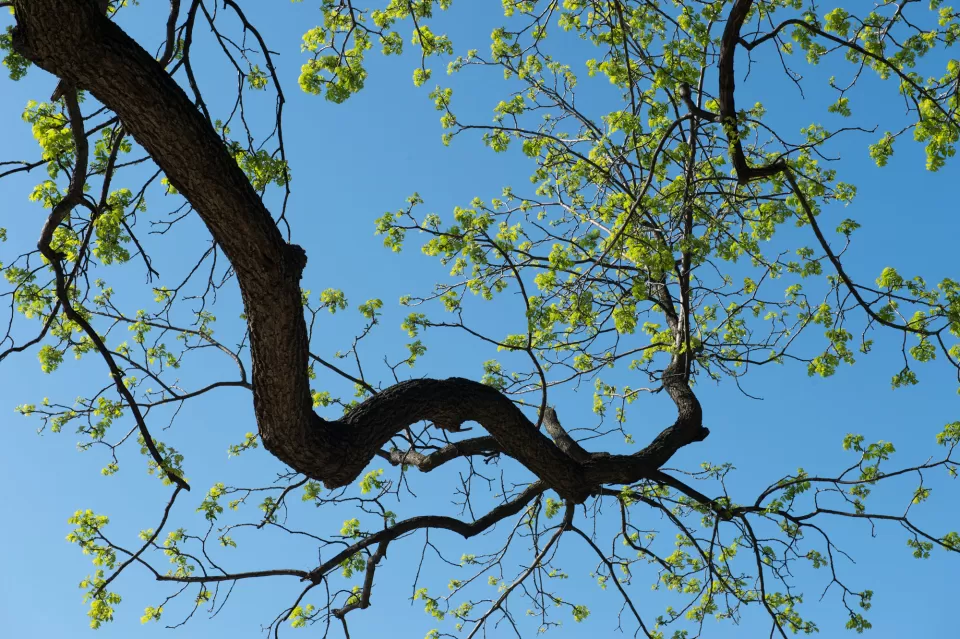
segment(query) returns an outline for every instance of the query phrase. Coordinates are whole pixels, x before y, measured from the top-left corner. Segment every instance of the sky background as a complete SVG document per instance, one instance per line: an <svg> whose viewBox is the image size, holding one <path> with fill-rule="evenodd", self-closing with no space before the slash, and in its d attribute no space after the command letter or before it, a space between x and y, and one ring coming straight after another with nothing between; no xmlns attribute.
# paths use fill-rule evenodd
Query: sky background
<svg viewBox="0 0 960 639"><path fill-rule="evenodd" d="M447 270L419 252L415 235L401 254L391 253L373 233L375 217L399 209L414 190L447 221L454 206L497 196L505 185L525 186L532 166L517 153L496 155L466 135L444 148L437 116L426 93L435 81L454 87L457 110L464 120L485 121L506 91L496 72L444 76L445 60L433 62L434 81L419 90L412 85L413 57L385 60L371 51L367 88L341 106L298 91L300 35L320 19L315 2L296 3L243 2L275 52L288 101L285 122L293 180L290 213L294 241L305 247L310 260L302 284L316 294L327 287L342 288L352 305L349 313L323 318L316 350L326 357L348 346L361 321L355 305L374 296L385 300L383 323L363 347L375 378L386 379L381 359L401 360L407 338L398 325L408 311L396 303L401 294L426 292ZM136 531L156 525L169 491L142 471L143 460L129 450L116 477L102 477L98 470L109 461L102 451L78 452L73 431L37 436L38 421L14 414L14 405L48 398L69 402L107 372L96 358L67 362L54 376L43 375L34 351L11 357L0 368L0 487L7 516L0 530L0 629L9 637L91 636L77 583L93 570L88 558L65 541L70 513L81 507L111 516L110 535L120 546L137 546ZM941 362L919 367L920 386L892 392L889 377L900 369L898 338L878 338L875 352L830 379L808 378L803 365L761 369L743 387L760 401L747 398L728 382L698 388L711 438L679 452L669 465L694 469L701 461L730 462L738 469L727 483L732 495L749 495L802 465L812 474L836 472L853 461L840 445L848 431L896 443L900 463L913 465L938 452L932 442L944 423L958 419L956 381ZM849 135L836 149L843 158L841 179L858 185L860 193L848 210L826 209L830 221L851 217L863 224L844 262L853 277L870 281L888 264L932 282L957 274L956 161L937 174L924 172L922 147L901 142L888 168L876 169L865 148L880 135ZM841 565L852 587L875 590L872 637L953 636L958 559L936 551L930 561L913 560L900 530L841 521L831 523L836 543L854 556L857 565ZM227 460L226 449L255 428L248 391L226 389L187 404L172 428L157 436L183 450L194 491L177 502L174 523L200 533L204 520L192 512L213 482L247 486L271 479L282 467L261 449ZM291 602L299 584L278 580L240 583L215 619L201 609L185 627L166 631L190 612L185 602L168 608L162 624L139 625L144 606L156 606L172 590L154 583L144 570L131 569L115 583L123 599L114 622L95 632L102 637L248 637ZM438 624L408 599L422 543L418 536L394 545L378 574L372 609L351 614L352 637L421 636ZM794 132L816 120L837 127L823 107L832 99L818 90L835 69L803 66L805 97L782 78L775 60L756 59L737 97L741 106L762 99L774 123ZM568 535L561 543L561 565L570 576L567 595L593 613L582 625L568 616L556 637L608 636L615 629L620 600L614 588L601 591L590 576L596 562L582 541ZM2 159L34 159L38 154L29 126L19 119L27 100L48 97L56 80L35 67L20 84L0 78L0 115L4 125ZM26 197L43 175L37 171L0 181L1 225L9 229L3 262L34 245L46 213ZM415 375L480 377L480 362L499 355L460 334L431 331L423 339L429 349ZM314 567L316 547L268 533L245 540L223 560L229 570ZM456 2L453 10L437 19L434 31L450 33L458 52L485 47L490 29L503 22L498 2ZM192 218L177 232L176 239L150 238L163 283L172 282L207 239L201 224ZM451 472L410 477L417 496L394 509L403 517L427 511L458 514L449 503ZM826 575L799 574L798 585L807 595L806 611L828 638L844 633L845 613L834 595L817 604ZM219 64L202 62L213 45L201 27L195 54L201 83L214 111L223 112L234 93L234 80ZM867 126L902 116L894 86L867 80L851 104ZM957 488L936 475L932 499L918 511L918 521L939 533L960 528ZM642 398L627 427L641 445L674 419L673 407L665 397ZM121 25L151 47L160 42L166 3L145 3L122 14ZM521 318L507 297L470 307L476 321L505 333ZM110 283L133 305L152 299L138 264L107 272ZM749 610L741 626L708 621L706 637L766 637L767 622L759 610ZM592 388L553 397L565 425L591 422ZM652 573L637 572L631 592L648 619L660 613L672 598L649 590ZM605 79L581 75L580 98L586 109L602 113L612 94ZM228 287L216 310L218 336L239 336L237 293ZM226 363L212 358L182 372L184 387L197 387L204 379L236 376ZM344 514L303 505L300 525L329 534L339 530ZM480 552L501 536L470 541L438 532L438 545L451 557ZM448 569L422 579L432 592L443 592L456 571ZM905 502L901 491L892 502L882 492L871 507L897 512ZM252 121L272 109L272 96L253 96ZM174 206L154 196L149 216L161 217ZM336 380L320 376L317 388L344 389ZM321 625L287 635L321 636ZM488 636L510 636L505 628L491 629Z"/></svg>

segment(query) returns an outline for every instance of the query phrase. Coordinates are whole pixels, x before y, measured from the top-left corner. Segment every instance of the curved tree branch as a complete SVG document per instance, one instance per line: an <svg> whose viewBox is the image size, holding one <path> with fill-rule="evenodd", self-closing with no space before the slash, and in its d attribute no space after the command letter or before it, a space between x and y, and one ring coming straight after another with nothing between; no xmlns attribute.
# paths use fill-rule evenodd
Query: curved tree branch
<svg viewBox="0 0 960 639"><path fill-rule="evenodd" d="M519 461L565 499L580 503L604 483L631 483L645 477L669 459L680 447L705 438L708 431L702 427L700 406L686 381L673 364L665 371L664 385L680 412L676 423L662 432L647 448L632 456L600 454L572 456L550 441L503 393L477 382L456 378L444 380L421 379L400 383L374 396L337 421L324 421L313 412L308 375L308 339L299 281L307 259L302 248L285 242L268 210L208 120L158 62L117 26L99 12L95 0L16 0L15 50L40 66L85 89L118 114L126 129L144 147L173 185L190 202L228 258L237 275L249 328L255 412L263 447L296 470L333 488L351 483L397 431L425 419L454 432L466 421L480 422L503 451Z"/></svg>
<svg viewBox="0 0 960 639"><path fill-rule="evenodd" d="M753 0L736 0L730 10L721 39L718 64L719 84L718 100L720 120L724 127L730 144L730 153L737 175L738 183L743 184L779 173L782 167L776 164L762 167L751 167L747 162L739 136L735 98L735 76L734 65L736 49L741 40L740 32L753 4Z"/></svg>

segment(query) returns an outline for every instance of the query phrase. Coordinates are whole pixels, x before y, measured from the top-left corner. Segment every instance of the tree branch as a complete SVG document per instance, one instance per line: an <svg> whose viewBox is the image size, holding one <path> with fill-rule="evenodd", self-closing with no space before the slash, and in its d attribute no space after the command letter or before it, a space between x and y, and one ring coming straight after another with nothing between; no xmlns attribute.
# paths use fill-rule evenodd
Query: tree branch
<svg viewBox="0 0 960 639"><path fill-rule="evenodd" d="M94 0L15 0L17 24L13 39L16 50L39 66L82 86L119 115L126 129L145 148L176 189L188 199L230 261L239 282L249 329L254 406L263 447L295 470L332 488L350 484L396 433L424 419L454 432L466 421L477 421L492 435L501 450L516 459L566 499L581 503L603 483L631 483L648 475L683 446L706 437L699 404L675 365L665 370L664 385L678 406L679 418L642 451L632 456L589 455L580 449L573 457L549 440L505 395L490 387L466 379L416 380L400 383L372 397L339 420L326 422L313 412L308 375L308 339L299 281L307 257L301 248L285 243L268 210L210 123L158 62L97 9Z"/></svg>

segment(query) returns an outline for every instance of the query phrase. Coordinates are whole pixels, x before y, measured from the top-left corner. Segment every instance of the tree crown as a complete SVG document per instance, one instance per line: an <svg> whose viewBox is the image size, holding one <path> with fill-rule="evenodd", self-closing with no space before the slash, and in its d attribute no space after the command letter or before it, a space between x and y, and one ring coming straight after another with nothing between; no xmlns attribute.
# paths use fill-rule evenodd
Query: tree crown
<svg viewBox="0 0 960 639"><path fill-rule="evenodd" d="M166 620L178 594L191 592L186 611L220 607L233 583L272 578L296 581L299 589L269 628L342 625L389 594L375 585L400 547L432 548L456 575L443 593L417 576L412 595L438 623L426 636L476 636L507 624L521 633L587 620L591 609L564 583L563 546L578 544L594 561L592 577L623 602L621 628L652 638L709 635L709 617L736 622L755 608L775 635L819 630L793 575L800 565L822 570L850 630L866 630L873 592L850 584L830 527L860 519L901 526L913 557L960 550L958 533L929 529L913 512L931 496L930 476L956 476L960 421L937 425L928 460L896 466L894 444L853 432L841 438L851 464L827 475L793 469L753 494L728 490L731 463L669 467L681 448L708 449L715 415L701 403L704 388L741 389L762 371L781 366L824 379L890 345L903 356L887 374L894 390L919 384L919 369L960 378L960 282L901 273L893 262L867 278L845 259L857 246L855 154L890 172L895 149L919 142L926 171L947 174L960 136L960 63L950 57L960 35L960 14L939 2L826 8L799 0L638 1L612 0L503 0L503 21L484 45L440 34L451 0L390 0L375 7L320 0L320 24L302 35L299 89L337 104L357 98L380 54L414 58L413 78L438 113L443 145L481 143L528 169L528 174L439 216L418 193L368 223L391 252L417 248L441 266L432 285L414 282L403 297L404 354L379 366L367 360L391 301L348 302L347 290L311 291L301 276L318 247L300 239L288 208L310 167L291 167L292 146L310 132L284 133L285 76L253 13L233 0L173 0L149 51L124 30L142 6L59 0L13 0L11 25L0 43L13 82L41 67L61 80L52 101L29 101L22 114L39 147L37 160L0 162L0 178L47 172L28 197L47 212L36 250L17 246L3 265L11 316L0 360L36 353L44 373L54 373L71 353L110 378L86 380L75 401L53 398L17 407L53 432L76 427L83 449L103 449L109 476L141 455L167 492L159 523L129 544L110 536L106 514L78 509L68 539L94 558L94 573L82 582L93 628L113 619L120 572L138 571L175 587L170 598L145 608L143 622ZM177 414L228 389L250 393L257 427L227 449L235 457L261 447L282 464L274 483L218 482L194 500L199 526L184 506L194 459L181 453L189 432L160 430ZM256 531L307 539L322 557L315 565L230 571L212 553L228 554ZM475 377L423 378L419 359L455 339L478 344L488 355ZM410 507L406 500L432 471L454 483L456 510ZM205 90L204 76L215 63L236 76L236 96L229 103ZM357 331L347 349L334 352L323 323L351 312ZM493 119L453 89L492 72L503 81L483 86ZM431 532L470 539L476 550L457 559L431 543ZM676 415L652 431L642 427L655 396L668 397ZM298 523L304 501L346 517L341 525ZM637 602L633 589L648 583L672 594L662 611ZM769 109L781 84L810 99L804 109ZM902 504L870 497L878 484L905 491ZM235 309L238 291L244 308L238 322L217 320ZM593 418L570 407L589 396ZM171 261L177 277L161 276L156 264ZM200 249L185 261L177 246Z"/></svg>

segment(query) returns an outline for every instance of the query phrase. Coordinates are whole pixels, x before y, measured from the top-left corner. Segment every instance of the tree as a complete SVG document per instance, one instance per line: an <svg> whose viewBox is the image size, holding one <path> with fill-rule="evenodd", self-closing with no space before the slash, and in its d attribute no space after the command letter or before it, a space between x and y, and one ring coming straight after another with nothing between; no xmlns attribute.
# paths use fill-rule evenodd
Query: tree
<svg viewBox="0 0 960 639"><path fill-rule="evenodd" d="M292 181L283 126L284 91L269 44L236 0L173 0L156 55L117 26L137 3L114 2L105 17L94 0L12 0L12 24L2 43L11 80L20 80L33 64L60 78L66 90L57 102L30 102L23 114L40 145L41 159L3 162L0 177L46 168L30 199L49 209L36 250L17 247L4 265L11 316L0 359L34 351L46 373L57 369L69 352L107 367L110 385L86 388L73 404L56 399L17 407L53 431L76 426L88 447L109 451L108 476L139 452L170 492L155 523L135 545L111 536L106 515L77 510L70 539L94 558L95 572L83 582L93 628L113 619L118 575L133 571L172 585L170 599L145 609L144 622L166 618L180 592L194 599L184 609L220 606L235 584L281 578L300 582L300 594L269 624L272 631L318 623L328 631L392 594L375 590L390 551L432 546L431 534L498 540L493 550L464 554L446 593L419 586L412 593L438 621L432 637L550 629L562 619L586 620L590 609L565 591L560 540L571 538L596 557L595 579L624 602L621 627L645 637L699 636L711 616L738 622L753 609L766 615L771 635L817 631L792 576L801 564L824 571L823 583L847 610L847 628L864 631L873 592L850 585L831 531L853 519L900 526L915 557L960 550L959 534L920 526L913 508L930 498L930 475L956 474L960 421L938 427L937 454L926 461L893 466L894 445L851 432L841 442L852 455L849 467L828 475L789 472L757 494L727 493L728 463L672 470L666 464L685 446L710 447L698 389L709 382L737 388L749 373L780 364L826 378L869 353L876 340L902 348L903 367L891 372L893 388L918 384L917 363L960 371L960 283L946 278L933 285L887 266L873 282L857 280L842 260L860 224L824 221L856 196L831 157L840 141L870 135L869 155L883 167L906 136L923 143L930 172L947 167L960 137L960 65L948 55L960 36L960 14L938 2L824 8L797 0L746 0L662 3L655 0L503 0L506 26L493 31L489 55L473 48L449 61L450 73L501 72L505 91L490 125L469 123L448 86L430 91L447 143L475 132L495 153L520 148L533 167L530 186L456 208L452 221L420 211L420 196L375 221L386 247L399 252L414 230L426 238L421 250L451 270L430 289L405 297L408 354L377 373L362 364L357 344L377 328L385 303L375 298L358 306L363 323L351 349L330 361L317 317L349 308L343 291L308 292L300 279L312 246L300 247L286 217ZM323 24L304 33L300 89L340 104L364 88L371 48L400 55L408 31L420 59L412 80L419 86L432 81L430 61L455 54L454 42L430 29L451 0L391 0L378 8L321 0ZM192 460L158 437L165 411L188 414L192 399L237 386L251 393L258 432L229 447L235 456L260 446L281 463L278 481L255 489L216 483L196 505L209 524L198 534L181 526ZM800 67L828 61L837 76L811 88L839 127L807 123L798 136L759 103L745 110L738 85L752 59L778 57L789 80L804 88ZM323 557L315 566L227 571L216 558L254 530L308 535ZM426 352L423 331L452 330L495 351L479 379L402 376ZM198 26L209 30L237 80L236 103L219 118L194 70ZM425 472L456 468L461 515L403 514L401 500ZM161 281L153 261L176 250L183 223L201 219L211 242L179 281ZM668 395L677 417L637 450L627 429L644 396ZM856 96L875 75L889 100L902 99L906 113L878 129ZM181 365L201 367L214 351L232 360L237 375L187 389L178 385ZM580 384L591 384L598 423L563 427L557 408ZM239 288L244 309L235 344L214 334L216 298ZM475 327L476 297L518 314L524 329L514 335ZM298 501L350 515L334 533L296 528ZM274 117L264 137L248 119L245 100L262 90L276 93ZM651 574L655 587L676 592L675 604L658 615L634 598ZM577 99L578 73L610 80L601 107ZM869 497L879 484L904 490L905 510L872 509ZM176 212L142 231L148 202L178 200ZM134 268L146 272L147 287L123 276ZM354 392L335 393L337 377ZM487 434L465 434L476 421ZM163 438L190 438L176 428ZM145 287L155 300L141 308Z"/></svg>

